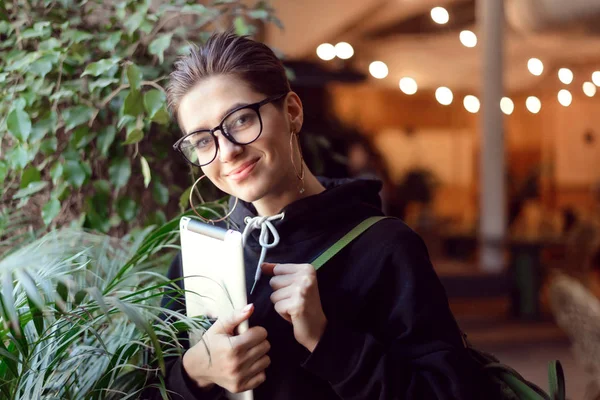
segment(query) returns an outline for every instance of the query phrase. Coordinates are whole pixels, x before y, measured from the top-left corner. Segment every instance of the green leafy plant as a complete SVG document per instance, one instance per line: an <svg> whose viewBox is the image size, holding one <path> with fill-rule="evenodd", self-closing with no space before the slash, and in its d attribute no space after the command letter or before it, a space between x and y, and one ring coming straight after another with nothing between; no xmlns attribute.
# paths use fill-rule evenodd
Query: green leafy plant
<svg viewBox="0 0 600 400"><path fill-rule="evenodd" d="M4 256L0 263L0 399L79 399L138 398L141 390L150 385L149 377L164 371L166 358L182 354L178 336L183 331L206 329L206 321L187 317L160 305L160 301L165 292L178 290L164 275L177 246L179 217L162 226L137 230L119 239L103 234L70 229L54 231ZM207 216L220 210L207 204L204 211ZM162 382L159 378L154 384L160 387ZM160 392L167 394L163 386Z"/></svg>
<svg viewBox="0 0 600 400"><path fill-rule="evenodd" d="M169 201L175 193L185 199L189 179L178 186L175 182L177 164L171 162L168 151L178 131L167 113L164 83L174 57L187 51L192 44L205 40L212 31L233 26L239 34L255 34L265 22L277 22L267 1L258 1L252 7L239 0L216 0L206 6L193 1L175 0L156 3L149 0L129 0L110 2L95 0L18 0L7 2L0 0L0 204L23 210L25 214L38 217L45 226L76 225L104 232L124 232L131 227L166 222L167 216L177 214L180 203ZM141 207L152 212L141 213Z"/></svg>

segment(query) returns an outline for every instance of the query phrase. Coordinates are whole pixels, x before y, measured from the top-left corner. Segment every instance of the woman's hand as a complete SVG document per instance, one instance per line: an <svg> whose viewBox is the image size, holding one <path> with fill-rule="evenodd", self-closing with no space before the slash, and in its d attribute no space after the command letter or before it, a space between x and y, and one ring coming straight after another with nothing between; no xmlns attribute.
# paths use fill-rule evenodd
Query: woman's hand
<svg viewBox="0 0 600 400"><path fill-rule="evenodd" d="M267 331L261 327L253 327L242 334L234 336L234 332L238 325L249 318L254 309L252 305L249 306L227 318L219 319L204 334L203 339L184 354L183 361L183 366L189 376L201 387L208 388L215 384L235 393L253 389L265 381L265 369L270 365L270 358L266 355L271 346L267 340Z"/></svg>
<svg viewBox="0 0 600 400"><path fill-rule="evenodd" d="M261 272L274 277L269 281L273 291L271 299L275 306L275 310L285 319L293 324L294 334L297 341L312 352L321 338L326 326L327 321L321 304L315 268L309 264L279 264L263 263Z"/></svg>

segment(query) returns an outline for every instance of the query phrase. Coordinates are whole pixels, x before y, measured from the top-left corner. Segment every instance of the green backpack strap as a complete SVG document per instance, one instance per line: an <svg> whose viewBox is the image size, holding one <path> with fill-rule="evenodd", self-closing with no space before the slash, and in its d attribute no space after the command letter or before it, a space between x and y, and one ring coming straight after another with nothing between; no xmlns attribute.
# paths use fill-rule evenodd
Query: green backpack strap
<svg viewBox="0 0 600 400"><path fill-rule="evenodd" d="M391 218L393 217L379 216L378 216L368 218L360 223L344 236L319 256L311 263L316 271L320 268L340 251L376 223L384 219Z"/></svg>
<svg viewBox="0 0 600 400"><path fill-rule="evenodd" d="M549 385L549 389L552 400L566 400L566 389L563 369L561 364L559 360L555 360L550 362L548 367Z"/></svg>

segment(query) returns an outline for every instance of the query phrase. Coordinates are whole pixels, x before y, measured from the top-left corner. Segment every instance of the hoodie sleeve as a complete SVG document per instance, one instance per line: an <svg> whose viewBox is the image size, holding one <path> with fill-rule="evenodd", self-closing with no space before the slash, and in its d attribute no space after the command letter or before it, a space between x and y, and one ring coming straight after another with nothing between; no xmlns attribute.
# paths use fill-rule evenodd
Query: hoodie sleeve
<svg viewBox="0 0 600 400"><path fill-rule="evenodd" d="M379 259L379 275L367 298L367 308L370 314L363 326L348 326L332 316L319 343L303 365L305 369L327 381L342 399L449 399L471 400L490 397L482 396L477 387L486 379L463 348L459 329L450 311L444 289L433 269L424 243L418 235L407 228L402 230L382 247L381 256L370 253Z"/></svg>
<svg viewBox="0 0 600 400"><path fill-rule="evenodd" d="M187 373L182 363L182 357L170 357L165 360L166 374L163 378L165 383L166 389L171 399L184 400L215 400L223 398L224 390L220 387L216 385L212 388L207 390L200 388ZM167 276L168 280L176 280L176 283L179 288L184 288L180 278L184 275L181 260L180 252L173 261L169 269ZM175 311L185 312L185 302L184 298L179 296L175 297L169 293L165 293L162 302L162 306ZM163 398L158 388L148 388L141 398L151 400L162 400ZM188 338L186 334L179 337L180 343L186 347L188 346Z"/></svg>

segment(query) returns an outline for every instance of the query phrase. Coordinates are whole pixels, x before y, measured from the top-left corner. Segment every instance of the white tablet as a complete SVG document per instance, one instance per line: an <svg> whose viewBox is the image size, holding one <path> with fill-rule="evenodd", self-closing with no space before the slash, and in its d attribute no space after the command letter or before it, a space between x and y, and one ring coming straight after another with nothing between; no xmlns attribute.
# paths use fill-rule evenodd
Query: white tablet
<svg viewBox="0 0 600 400"><path fill-rule="evenodd" d="M240 232L229 230L204 223L188 217L182 217L180 221L180 233L186 308L187 316L205 316L211 318L217 318L229 315L234 311L243 308L247 303L242 237ZM227 394L230 399L253 400L252 390L238 394ZM238 328L238 332L242 333L248 329L248 321L244 321ZM190 335L190 345L196 344L201 337L195 335Z"/></svg>

